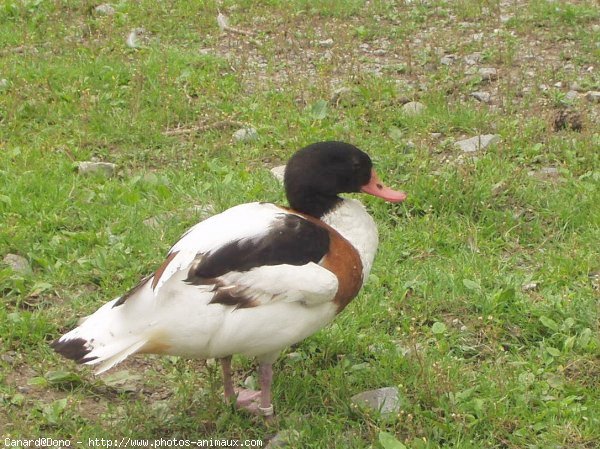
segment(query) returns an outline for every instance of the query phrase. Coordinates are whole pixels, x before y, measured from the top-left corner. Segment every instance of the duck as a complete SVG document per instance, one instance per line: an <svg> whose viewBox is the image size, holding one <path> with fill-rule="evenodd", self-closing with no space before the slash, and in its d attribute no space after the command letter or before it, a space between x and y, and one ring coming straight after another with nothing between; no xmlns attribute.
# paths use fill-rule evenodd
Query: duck
<svg viewBox="0 0 600 449"><path fill-rule="evenodd" d="M225 400L239 408L270 419L274 414L272 399L273 364L282 350L307 338L331 322L358 294L370 272L378 244L378 232L374 220L358 200L339 196L343 193L366 193L393 203L403 202L408 194L388 188L379 178L369 155L352 144L336 141L312 143L294 153L287 163L284 174L284 187L289 206L260 202L240 204L208 218L191 227L172 247L158 269L124 294L106 303L91 315L80 320L77 326L50 344L57 353L78 363L95 366L95 374L101 374L134 354L158 354L200 359L218 359L221 365ZM233 380L231 362L235 354L256 358L260 390L236 389Z"/></svg>

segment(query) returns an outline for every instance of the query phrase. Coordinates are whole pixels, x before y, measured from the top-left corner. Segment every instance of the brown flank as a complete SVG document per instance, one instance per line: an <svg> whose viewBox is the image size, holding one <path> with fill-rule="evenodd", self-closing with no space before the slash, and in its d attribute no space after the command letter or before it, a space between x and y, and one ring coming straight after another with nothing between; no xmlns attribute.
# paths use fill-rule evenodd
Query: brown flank
<svg viewBox="0 0 600 449"><path fill-rule="evenodd" d="M338 279L338 290L333 300L337 307L338 314L345 308L358 293L362 287L363 279L363 271L362 262L356 249L337 231L332 227L322 221L311 216L299 213L288 208L292 212L297 214L310 221L324 228L329 232L330 240L329 250L321 263L322 266L335 274Z"/></svg>

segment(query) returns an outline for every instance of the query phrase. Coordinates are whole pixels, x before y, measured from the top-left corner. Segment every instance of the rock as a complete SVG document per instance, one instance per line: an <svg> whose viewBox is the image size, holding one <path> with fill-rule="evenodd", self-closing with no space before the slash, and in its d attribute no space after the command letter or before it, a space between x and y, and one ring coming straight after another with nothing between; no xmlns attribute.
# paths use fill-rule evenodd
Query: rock
<svg viewBox="0 0 600 449"><path fill-rule="evenodd" d="M258 133L256 129L252 127L248 127L246 128L242 128L233 133L233 139L237 142L244 142L253 141L258 139Z"/></svg>
<svg viewBox="0 0 600 449"><path fill-rule="evenodd" d="M471 138L455 142L455 145L460 148L464 152L469 153L478 151L478 150L487 148L487 147L500 141L500 136L493 134L489 134L485 135L481 135L477 136Z"/></svg>
<svg viewBox="0 0 600 449"><path fill-rule="evenodd" d="M583 92L584 90L580 84L576 82L573 82L570 86L570 90L572 90L578 92Z"/></svg>
<svg viewBox="0 0 600 449"><path fill-rule="evenodd" d="M322 40L318 42L319 46L327 48L331 48L334 44L334 40L332 38L328 38L330 39Z"/></svg>
<svg viewBox="0 0 600 449"><path fill-rule="evenodd" d="M536 282L530 282L525 284L521 286L521 288L523 292L525 292L534 291L538 289L538 283Z"/></svg>
<svg viewBox="0 0 600 449"><path fill-rule="evenodd" d="M345 87L342 87L335 89L332 94L330 99L330 103L337 106L338 105L345 100L351 98L353 92L351 88Z"/></svg>
<svg viewBox="0 0 600 449"><path fill-rule="evenodd" d="M300 433L293 429L285 429L280 431L270 440L265 449L278 449L290 447L295 447L300 437Z"/></svg>
<svg viewBox="0 0 600 449"><path fill-rule="evenodd" d="M473 97L479 101L485 103L490 103L491 99L491 94L487 92L477 91L476 92L472 92L471 95Z"/></svg>
<svg viewBox="0 0 600 449"><path fill-rule="evenodd" d="M9 81L6 79L2 78L1 80L0 78L0 90L4 90L8 88L9 86Z"/></svg>
<svg viewBox="0 0 600 449"><path fill-rule="evenodd" d="M116 170L116 165L112 163L106 162L85 161L79 163L77 169L78 173L83 175L96 174L102 174L106 176L113 176Z"/></svg>
<svg viewBox="0 0 600 449"><path fill-rule="evenodd" d="M147 31L143 27L139 27L132 30L129 34L126 40L126 45L130 48L134 49L142 47L148 44L149 40L149 36Z"/></svg>
<svg viewBox="0 0 600 449"><path fill-rule="evenodd" d="M476 52L466 56L465 57L464 59L466 64L470 65L474 65L478 64L481 60L482 56L481 52Z"/></svg>
<svg viewBox="0 0 600 449"><path fill-rule="evenodd" d="M27 275L32 273L32 269L28 261L25 257L15 254L10 253L5 255L3 259L3 263L9 266L15 273L23 275Z"/></svg>
<svg viewBox="0 0 600 449"><path fill-rule="evenodd" d="M386 387L378 389L366 391L353 396L351 399L352 404L358 407L362 406L379 412L383 415L388 415L392 413L396 413L400 411L400 405L399 390L395 387Z"/></svg>
<svg viewBox="0 0 600 449"><path fill-rule="evenodd" d="M373 55L376 56L383 56L387 54L387 50L383 49L377 49L373 51Z"/></svg>
<svg viewBox="0 0 600 449"><path fill-rule="evenodd" d="M437 139L442 137L442 133L436 132L432 132L434 133L430 133L430 137Z"/></svg>
<svg viewBox="0 0 600 449"><path fill-rule="evenodd" d="M403 105L401 109L402 109L403 114L413 116L421 114L426 109L425 105L419 102L413 101L412 101Z"/></svg>
<svg viewBox="0 0 600 449"><path fill-rule="evenodd" d="M589 102L599 103L600 101L600 91L588 91L585 95L586 100L591 101Z"/></svg>
<svg viewBox="0 0 600 449"><path fill-rule="evenodd" d="M539 170L535 171L528 171L528 175L536 178L540 180L559 180L560 176L559 170L555 167L544 167Z"/></svg>
<svg viewBox="0 0 600 449"><path fill-rule="evenodd" d="M500 15L500 22L504 24L505 24L511 20L513 16L511 15Z"/></svg>
<svg viewBox="0 0 600 449"><path fill-rule="evenodd" d="M569 102L571 102L575 101L578 97L578 92L574 90L569 90L565 95L565 100Z"/></svg>
<svg viewBox="0 0 600 449"><path fill-rule="evenodd" d="M484 39L485 35L483 32L479 32L472 35L472 39L475 41L480 41Z"/></svg>
<svg viewBox="0 0 600 449"><path fill-rule="evenodd" d="M282 165L274 167L270 170L271 173L278 181L283 182L284 178L284 175L286 166L285 165Z"/></svg>
<svg viewBox="0 0 600 449"><path fill-rule="evenodd" d="M489 67L483 67L478 70L478 72L481 77L483 81L490 81L497 80L498 78L498 74L497 69Z"/></svg>
<svg viewBox="0 0 600 449"><path fill-rule="evenodd" d="M103 4L100 4L94 8L94 12L100 15L105 15L110 16L114 15L116 11L115 10L113 6L107 3Z"/></svg>
<svg viewBox="0 0 600 449"><path fill-rule="evenodd" d="M456 55L451 54L443 56L440 60L440 64L444 65L448 65L447 66L452 64L456 61L457 57Z"/></svg>

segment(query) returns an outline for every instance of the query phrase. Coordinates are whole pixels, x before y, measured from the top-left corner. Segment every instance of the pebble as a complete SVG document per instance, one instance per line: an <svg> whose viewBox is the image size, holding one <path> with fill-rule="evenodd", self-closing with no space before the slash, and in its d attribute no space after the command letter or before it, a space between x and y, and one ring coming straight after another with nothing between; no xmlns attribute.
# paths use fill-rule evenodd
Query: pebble
<svg viewBox="0 0 600 449"><path fill-rule="evenodd" d="M577 99L578 97L578 92L574 90L569 90L565 95L565 100L571 102Z"/></svg>
<svg viewBox="0 0 600 449"><path fill-rule="evenodd" d="M452 64L456 61L457 57L457 56L453 54L443 56L440 60L440 64L444 65L448 65L447 66Z"/></svg>
<svg viewBox="0 0 600 449"><path fill-rule="evenodd" d="M15 254L10 253L5 255L3 259L3 263L7 265L16 273L24 275L30 274L32 273L32 269L28 261L25 257Z"/></svg>
<svg viewBox="0 0 600 449"><path fill-rule="evenodd" d="M490 81L498 79L498 73L496 68L487 67L483 67L478 70L479 74L484 81Z"/></svg>
<svg viewBox="0 0 600 449"><path fill-rule="evenodd" d="M95 174L99 173L108 176L113 176L116 170L116 164L105 162L88 161L84 161L79 163L77 169L78 173L84 175Z"/></svg>
<svg viewBox="0 0 600 449"><path fill-rule="evenodd" d="M430 133L430 137L437 139L442 137L442 133L436 132L432 132L434 133Z"/></svg>
<svg viewBox="0 0 600 449"><path fill-rule="evenodd" d="M381 413L381 415L387 415L399 412L400 410L400 401L398 388L394 387L386 387L367 391L352 396L351 401L355 406L365 406L368 408Z"/></svg>
<svg viewBox="0 0 600 449"><path fill-rule="evenodd" d="M600 101L600 91L588 91L585 95L586 100L591 101L589 102L599 103Z"/></svg>
<svg viewBox="0 0 600 449"><path fill-rule="evenodd" d="M477 92L472 92L471 95L473 97L479 101L485 103L490 103L491 99L491 94L487 92L475 91Z"/></svg>
<svg viewBox="0 0 600 449"><path fill-rule="evenodd" d="M425 105L419 102L413 101L407 103L402 106L402 112L406 115L414 116L422 113L425 111L426 107Z"/></svg>
<svg viewBox="0 0 600 449"><path fill-rule="evenodd" d="M350 97L353 91L349 88L347 87L341 87L334 90L331 96L330 101L331 104L336 105L340 103L343 99L348 98Z"/></svg>
<svg viewBox="0 0 600 449"><path fill-rule="evenodd" d="M521 286L521 288L523 292L525 292L534 291L538 289L538 283L536 282L530 282L525 284Z"/></svg>
<svg viewBox="0 0 600 449"><path fill-rule="evenodd" d="M482 56L481 52L476 52L466 56L465 57L464 59L466 64L471 65L475 65L481 61Z"/></svg>
<svg viewBox="0 0 600 449"><path fill-rule="evenodd" d="M283 182L284 178L284 175L286 166L285 165L282 165L274 167L270 170L271 173L278 181Z"/></svg>
<svg viewBox="0 0 600 449"><path fill-rule="evenodd" d="M112 5L105 3L106 4L101 4L97 6L94 8L94 12L101 15L105 15L110 16L114 15L116 11Z"/></svg>
<svg viewBox="0 0 600 449"><path fill-rule="evenodd" d="M328 38L330 39L322 40L318 42L319 46L327 48L331 48L334 44L334 40L332 38Z"/></svg>
<svg viewBox="0 0 600 449"><path fill-rule="evenodd" d="M258 139L258 133L256 129L252 127L248 127L246 128L242 128L234 132L232 138L237 142L244 142L253 141Z"/></svg>
<svg viewBox="0 0 600 449"><path fill-rule="evenodd" d="M493 134L489 134L485 135L481 135L477 136L467 139L455 142L455 145L460 148L464 152L469 153L478 151L478 150L487 148L487 147L500 141L500 136Z"/></svg>
<svg viewBox="0 0 600 449"><path fill-rule="evenodd" d="M578 92L583 92L583 88L576 82L573 82L570 86L570 90L572 90Z"/></svg>
<svg viewBox="0 0 600 449"><path fill-rule="evenodd" d="M0 80L0 89L3 90L9 87L9 83L7 79L3 78L1 79Z"/></svg>
<svg viewBox="0 0 600 449"><path fill-rule="evenodd" d="M147 33L145 29L141 27L132 30L129 34L126 40L126 44L129 48L133 48L133 49L142 47L143 45L148 43L148 38Z"/></svg>

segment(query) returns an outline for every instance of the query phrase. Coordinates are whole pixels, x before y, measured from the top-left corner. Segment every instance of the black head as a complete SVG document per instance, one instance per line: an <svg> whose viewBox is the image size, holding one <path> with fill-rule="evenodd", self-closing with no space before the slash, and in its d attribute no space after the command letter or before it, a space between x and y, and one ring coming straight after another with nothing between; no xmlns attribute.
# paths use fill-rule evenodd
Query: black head
<svg viewBox="0 0 600 449"><path fill-rule="evenodd" d="M317 217L321 217L333 208L341 199L337 194L344 193L359 192L364 185L368 184L371 178L372 164L370 157L365 153L353 145L336 141L329 141L316 143L303 148L293 155L286 166L284 181L286 193L290 206L297 211Z"/></svg>

